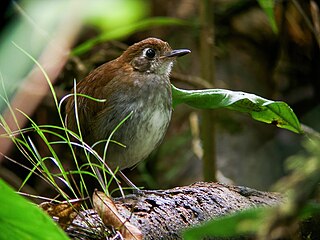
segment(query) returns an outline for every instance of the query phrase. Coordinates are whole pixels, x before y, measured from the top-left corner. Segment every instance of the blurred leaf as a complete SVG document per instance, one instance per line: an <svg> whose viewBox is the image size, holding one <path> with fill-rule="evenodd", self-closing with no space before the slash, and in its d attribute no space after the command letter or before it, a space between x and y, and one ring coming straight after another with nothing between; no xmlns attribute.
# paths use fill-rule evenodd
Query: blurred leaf
<svg viewBox="0 0 320 240"><path fill-rule="evenodd" d="M265 225L274 212L274 208L266 207L264 208L253 208L241 211L225 216L214 219L199 226L188 229L183 233L183 239L187 240L200 239L207 237L229 237L242 236L248 234L256 234L260 230L265 228ZM304 206L299 215L299 219L302 220L306 219L314 215L319 213L320 209L320 205L318 204L311 203Z"/></svg>
<svg viewBox="0 0 320 240"><path fill-rule="evenodd" d="M153 17L155 18L150 18L133 23L129 25L117 28L103 33L95 38L93 38L79 45L73 49L72 54L75 55L80 55L86 52L99 43L107 41L113 39L118 39L129 35L135 32L141 31L150 28L158 26L165 26L178 25L182 26L191 24L186 21L178 19L165 17Z"/></svg>
<svg viewBox="0 0 320 240"><path fill-rule="evenodd" d="M286 201L275 209L269 216L264 228L260 230L260 235L265 236L267 238L277 232L279 239L282 239L288 231L283 231L280 229L288 229L291 235L295 235L297 230L294 226L299 220L309 218L316 214L318 214L320 209L319 203L314 203L318 201L309 202L315 198L316 198L319 190L320 174L319 176L320 168L320 140L312 137L304 139L303 145L306 151L300 153L292 156L287 161L287 169L290 174L285 176L276 183L273 189L282 192L286 197Z"/></svg>
<svg viewBox="0 0 320 240"><path fill-rule="evenodd" d="M64 233L52 220L48 215L47 215L38 207L17 194L10 188L6 185L4 181L0 179L0 239L18 239L22 240L26 239L30 240L31 239L35 240L38 239L44 240L49 239L53 240L65 239L69 239Z"/></svg>
<svg viewBox="0 0 320 240"><path fill-rule="evenodd" d="M205 237L224 237L237 236L251 233L255 233L263 223L264 218L269 208L253 208L235 213L229 215L212 220L200 226L194 227L185 231L183 234L185 240L197 239L201 239Z"/></svg>
<svg viewBox="0 0 320 240"><path fill-rule="evenodd" d="M110 0L95 0L90 2L87 7L85 12L85 20L91 25L98 27L104 31L111 30L131 24L145 17L149 14L149 8L148 1L138 0L133 1L129 0L116 0L118 1Z"/></svg>
<svg viewBox="0 0 320 240"><path fill-rule="evenodd" d="M320 204L318 203L309 203L307 204L300 210L299 215L300 219L307 219L315 215L315 214L319 214L320 212Z"/></svg>
<svg viewBox="0 0 320 240"><path fill-rule="evenodd" d="M242 92L220 89L188 90L178 89L172 85L173 103L174 107L179 104L184 103L195 108L206 109L226 108L242 112L249 113L253 119L278 126L278 127L287 129L296 133L303 133L299 122L293 111L285 102L273 101L265 99L256 95Z"/></svg>
<svg viewBox="0 0 320 240"><path fill-rule="evenodd" d="M45 47L55 36L58 24L57 24L65 14L70 14L70 0L62 1L52 1L36 0L34 1L12 1L12 7L13 15L10 22L6 24L2 30L0 37L0 67L1 79L4 83L4 88L0 86L0 96L5 96L7 93L9 100L33 66L31 60L12 44L13 41L22 48L28 51L34 58L38 58ZM0 99L0 113L6 106L5 102ZM72 11L78 11L78 8L74 9Z"/></svg>
<svg viewBox="0 0 320 240"><path fill-rule="evenodd" d="M278 33L278 29L276 23L274 13L274 0L257 0L259 4L264 11L268 18L271 25L272 30L276 33Z"/></svg>
<svg viewBox="0 0 320 240"><path fill-rule="evenodd" d="M138 0L119 0L115 1L111 0L80 1L68 0L61 1L41 0L35 0L31 1L25 0L19 1L12 1L12 13L11 21L6 24L0 35L0 81L4 82L4 88L0 87L0 96L8 95L9 100L33 66L33 62L11 43L14 42L36 59L38 58L47 46L52 45L57 37L57 33L66 22L70 24L74 21L86 21L93 26L105 30L117 30L129 26L134 22L138 21L144 17L148 16L149 10L148 1ZM0 98L0 113L7 105ZM57 45L57 51L61 47Z"/></svg>
<svg viewBox="0 0 320 240"><path fill-rule="evenodd" d="M237 212L229 215L217 218L202 225L188 229L183 233L184 239L201 239L205 237L236 237L248 234L254 239L293 239L299 234L298 231L306 236L313 236L309 239L318 239L317 232L313 229L306 228L304 225L300 225L300 221L308 219L317 216L310 222L314 222L316 229L318 222L317 217L320 211L320 204L312 199L317 196L319 187L320 153L320 143L319 139L308 138L304 143L306 152L290 157L290 168L291 174L282 178L277 185L277 190L281 190L284 196L282 203L273 207L261 208L254 208Z"/></svg>

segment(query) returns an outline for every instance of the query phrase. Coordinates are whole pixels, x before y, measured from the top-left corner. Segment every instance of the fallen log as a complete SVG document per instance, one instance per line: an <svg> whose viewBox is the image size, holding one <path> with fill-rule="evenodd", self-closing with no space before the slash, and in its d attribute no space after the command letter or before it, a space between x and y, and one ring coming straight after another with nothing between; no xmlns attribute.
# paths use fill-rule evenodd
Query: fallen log
<svg viewBox="0 0 320 240"><path fill-rule="evenodd" d="M142 233L141 237L144 239L181 239L181 232L188 227L197 225L208 220L245 209L261 206L272 206L281 202L283 198L280 194L276 193L258 191L250 188L238 186L233 186L217 183L198 182L189 186L179 187L167 190L143 190L136 194L129 195L124 198L119 198L112 200L117 213L108 210L113 207L106 206L107 212L99 213L93 210L82 211L66 230L70 237L78 239L100 239L108 234L114 235L113 239L117 239L115 234L120 234L119 226L106 226L105 221L100 220L106 218L111 218L113 214L119 214L118 217L125 220L122 225L124 228L127 222L136 227ZM100 193L98 198L102 201L94 205L109 205L102 200ZM132 239L142 239L139 237L132 237ZM107 225L113 225L108 222Z"/></svg>

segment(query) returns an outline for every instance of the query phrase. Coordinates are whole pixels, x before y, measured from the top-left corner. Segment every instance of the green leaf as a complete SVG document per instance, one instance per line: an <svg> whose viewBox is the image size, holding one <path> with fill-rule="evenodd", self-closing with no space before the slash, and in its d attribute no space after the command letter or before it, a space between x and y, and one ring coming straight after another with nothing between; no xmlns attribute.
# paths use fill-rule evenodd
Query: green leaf
<svg viewBox="0 0 320 240"><path fill-rule="evenodd" d="M262 228L266 227L267 222L272 215L276 213L274 207L260 207L258 208L252 208L241 211L228 215L217 218L207 222L199 226L193 227L188 229L183 232L183 240L203 239L205 237L229 237L242 236L246 234L254 234L261 230ZM319 214L320 208L319 204L309 203L303 207L298 217L299 220L303 220L311 217L317 214Z"/></svg>
<svg viewBox="0 0 320 240"><path fill-rule="evenodd" d="M65 240L69 239L62 230L62 229L57 226L47 214L46 214L38 207L17 194L0 179L0 239L6 239L35 240L39 239L44 240Z"/></svg>
<svg viewBox="0 0 320 240"><path fill-rule="evenodd" d="M299 216L298 216L300 220L304 220L310 218L315 215L318 215L320 212L320 203L310 202L303 206L299 213Z"/></svg>
<svg viewBox="0 0 320 240"><path fill-rule="evenodd" d="M173 105L174 107L179 104L184 103L195 108L206 109L226 108L242 112L249 113L253 119L278 126L278 127L287 129L296 133L303 133L299 122L294 112L286 103L278 101L273 101L260 97L256 95L243 92L220 89L190 90L178 89L172 85Z"/></svg>
<svg viewBox="0 0 320 240"><path fill-rule="evenodd" d="M224 237L237 236L251 233L255 233L263 223L266 214L269 209L267 208L253 208L246 210L242 211L218 218L210 221L200 226L194 227L186 230L183 234L183 239L187 240L200 239L211 236L212 237Z"/></svg>
<svg viewBox="0 0 320 240"><path fill-rule="evenodd" d="M268 18L271 25L272 30L276 33L278 33L278 30L277 25L275 20L274 11L274 0L257 0L259 4L264 11Z"/></svg>

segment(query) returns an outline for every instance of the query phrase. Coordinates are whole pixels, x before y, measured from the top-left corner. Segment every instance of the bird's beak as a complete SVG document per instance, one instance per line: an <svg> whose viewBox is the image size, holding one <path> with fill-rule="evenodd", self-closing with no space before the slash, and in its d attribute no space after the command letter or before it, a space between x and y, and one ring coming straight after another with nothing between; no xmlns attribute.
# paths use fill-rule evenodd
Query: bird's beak
<svg viewBox="0 0 320 240"><path fill-rule="evenodd" d="M173 50L164 54L164 57L178 57L183 56L191 52L189 49L176 49L178 50Z"/></svg>

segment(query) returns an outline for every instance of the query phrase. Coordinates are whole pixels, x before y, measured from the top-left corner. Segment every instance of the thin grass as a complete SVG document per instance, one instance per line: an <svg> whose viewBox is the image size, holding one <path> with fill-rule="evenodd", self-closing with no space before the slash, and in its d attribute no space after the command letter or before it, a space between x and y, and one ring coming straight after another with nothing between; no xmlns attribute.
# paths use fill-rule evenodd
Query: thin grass
<svg viewBox="0 0 320 240"><path fill-rule="evenodd" d="M31 59L39 68L42 72L49 86L57 111L60 120L61 126L47 125L39 125L22 111L17 110L29 120L31 126L23 129L20 128L13 109L11 107L7 95L0 96L5 102L14 120L18 130L12 131L1 115L0 118L0 123L7 133L1 137L9 137L24 157L32 164L33 168L28 168L12 159L10 160L29 170L29 173L23 181L19 190L30 180L31 176L35 175L39 177L56 190L59 196L68 201L72 198L84 198L91 195L84 179L84 176L89 176L96 180L107 195L110 195L109 189L111 182L117 182L119 190L124 193L115 174L117 170L113 172L104 160L105 160L109 143L113 142L121 146L125 146L112 140L112 136L117 130L132 114L131 113L119 123L117 127L113 130L108 139L96 143L90 146L84 142L79 122L77 97L82 96L98 102L106 101L103 99L96 99L86 95L76 93L76 83L74 80L74 89L75 93L69 94L64 97L59 101L49 78L41 64L28 53L16 44L13 43L16 47ZM63 102L70 97L73 97L75 102L75 113L77 124L78 134L67 128L62 112ZM56 145L62 146L70 152L75 165L75 169L68 170L64 168L63 162L66 159L61 159L55 150ZM36 133L49 150L49 156L42 156L38 150L32 139L28 136L30 132ZM85 153L87 162L83 164L79 163L74 147L82 149ZM104 151L104 156L100 157L94 148L97 144L105 144ZM72 196L69 196L62 188L60 182L71 191ZM52 164L58 171L58 173L52 173ZM58 139L53 141L49 141L49 136ZM79 176L79 182L75 182L75 176Z"/></svg>

